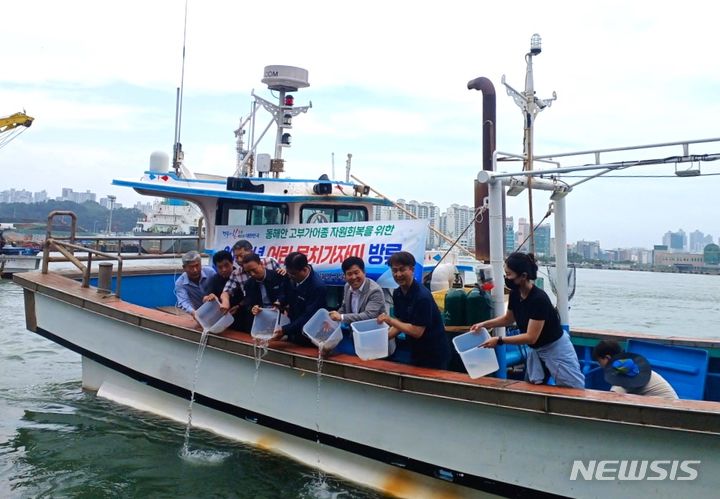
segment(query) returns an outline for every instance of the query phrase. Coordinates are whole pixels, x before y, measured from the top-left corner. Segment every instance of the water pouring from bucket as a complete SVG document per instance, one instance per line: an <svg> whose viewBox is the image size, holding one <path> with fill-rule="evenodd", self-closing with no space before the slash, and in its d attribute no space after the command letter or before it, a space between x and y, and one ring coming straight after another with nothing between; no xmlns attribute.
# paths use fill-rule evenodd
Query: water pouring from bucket
<svg viewBox="0 0 720 499"><path fill-rule="evenodd" d="M196 355L194 371L191 389L191 395L188 407L188 413L183 446L180 453L181 457L188 459L198 459L200 455L203 451L189 451L190 430L192 425L192 412L201 362L207 342L210 333L217 334L225 330L232 324L234 319L231 314L223 313L220 309L219 304L215 301L211 301L204 304L196 310L195 317L203 328L203 330Z"/></svg>
<svg viewBox="0 0 720 499"><path fill-rule="evenodd" d="M319 354L332 351L339 343L342 339L342 334L340 322L332 320L329 313L326 309L319 309L308 321L303 327L303 332L319 350Z"/></svg>

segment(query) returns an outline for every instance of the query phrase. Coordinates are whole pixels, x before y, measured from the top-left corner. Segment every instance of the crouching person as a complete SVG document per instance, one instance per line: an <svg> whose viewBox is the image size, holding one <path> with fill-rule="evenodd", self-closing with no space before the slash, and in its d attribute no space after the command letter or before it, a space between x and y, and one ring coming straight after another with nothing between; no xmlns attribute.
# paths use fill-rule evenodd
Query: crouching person
<svg viewBox="0 0 720 499"><path fill-rule="evenodd" d="M290 280L287 291L288 316L290 323L276 329L272 339L276 340L285 337L291 342L301 345L311 345L310 341L302 332L302 328L319 309L326 307L326 287L318 275L308 263L307 256L299 252L292 252L285 258L285 268Z"/></svg>
<svg viewBox="0 0 720 499"><path fill-rule="evenodd" d="M446 369L450 358L450 350L441 314L429 290L417 282L414 277L415 259L410 252L400 251L391 256L388 263L391 268L393 277L398 286L393 293L394 318L382 312L377 319L378 323L386 323L390 328L388 335L392 339L402 332L408 337L411 349L411 365L439 369Z"/></svg>
<svg viewBox="0 0 720 499"><path fill-rule="evenodd" d="M343 295L343 301L338 311L329 312L331 319L348 324L353 322L377 318L380 314L385 312L385 302L382 288L374 280L366 278L364 261L355 255L343 261L342 268L346 282Z"/></svg>
<svg viewBox="0 0 720 499"><path fill-rule="evenodd" d="M352 256L344 260L341 266L346 283L344 287L342 303L338 311L330 311L330 318L342 323L345 338L336 351L343 353L355 353L351 334L349 334L350 324L354 322L375 319L382 313L386 311L385 297L382 289L374 280L366 278L364 261L360 257ZM391 339L387 348L390 356L395 351L395 340Z"/></svg>
<svg viewBox="0 0 720 499"><path fill-rule="evenodd" d="M249 311L253 316L258 314L262 308L275 308L279 310L284 306L286 302L287 278L273 270L267 269L257 254L253 253L245 256L242 260L242 265L244 270L250 277L245 284L245 297L241 306Z"/></svg>
<svg viewBox="0 0 720 499"><path fill-rule="evenodd" d="M211 301L215 300L219 302L225 286L233 270L233 257L231 253L222 249L213 254L212 260L217 272L208 281L204 289L205 295L203 298L203 302Z"/></svg>
<svg viewBox="0 0 720 499"><path fill-rule="evenodd" d="M595 347L592 354L594 359L603 367L605 381L611 385L611 391L645 396L652 396L670 399L678 399L678 395L673 388L661 375L654 371L646 358L640 355L624 351L618 342L613 340L602 340Z"/></svg>
<svg viewBox="0 0 720 499"><path fill-rule="evenodd" d="M482 328L504 327L516 323L522 334L508 337L492 337L480 346L487 348L493 348L504 343L518 345L527 344L530 348L527 360L526 380L534 384L548 383L550 376L554 377L557 386L582 389L585 385L585 379L581 371L577 355L568 335L562 329L559 315L546 293L534 284L537 277L538 267L533 254L515 252L508 256L505 263L505 285L510 291L507 310L504 315L473 325L470 330L475 333Z"/></svg>
<svg viewBox="0 0 720 499"><path fill-rule="evenodd" d="M183 274L176 280L174 289L177 301L177 307L192 315L203 303L203 297L207 294L206 289L211 279L215 274L214 268L207 266L202 266L201 255L196 251L190 251L182 256L182 262Z"/></svg>

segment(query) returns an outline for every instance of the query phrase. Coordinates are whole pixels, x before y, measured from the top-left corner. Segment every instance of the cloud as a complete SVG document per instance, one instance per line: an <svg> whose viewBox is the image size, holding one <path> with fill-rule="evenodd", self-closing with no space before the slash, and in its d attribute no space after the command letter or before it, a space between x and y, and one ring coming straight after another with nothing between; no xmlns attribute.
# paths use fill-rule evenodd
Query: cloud
<svg viewBox="0 0 720 499"><path fill-rule="evenodd" d="M335 152L338 173L344 171L345 153L353 152L353 170L390 196L432 201L444 208L452 202L472 203L472 181L481 165L481 94L466 90L467 80L483 75L495 82L497 98L497 145L500 150L520 153L523 145L522 116L499 82L502 73L516 89L523 89L530 34L543 34L543 51L534 61L535 88L542 99L557 90L558 100L536 118L535 153L543 154L713 136L720 104L715 95L720 84L720 66L714 63L716 17L711 4L689 1L680 9L671 2L656 2L651 6L616 1L491 3L456 0L439 6L423 2L370 0L356 4L275 2L190 1L188 10L183 141L189 167L229 175L236 165L232 132L247 109L250 90L267 95L259 81L265 64L289 64L309 68L311 87L298 95L298 104L313 100L313 110L295 119L293 148L285 151L290 176L316 176L329 170L331 152ZM172 146L175 90L180 81L184 2L127 0L120 5L77 0L72 7L83 16L68 15L67 5L55 2L16 2L3 7L4 37L17 42L3 56L1 116L26 108L37 120L30 130L0 152L4 183L39 186L45 181L104 191L113 177L140 175L152 150ZM601 239L602 245L622 246L627 239L649 245L668 229L696 225L706 232L720 233L710 200L718 186L714 176L695 181L606 179L588 182L569 198L569 238ZM508 201L515 218L527 212L522 200ZM633 159L644 156L638 151L603 158ZM710 146L691 146L691 152L717 152ZM572 160L592 163L592 156ZM270 135L261 148L269 151ZM268 116L257 122L260 131Z"/></svg>
<svg viewBox="0 0 720 499"><path fill-rule="evenodd" d="M3 91L4 104L16 111L24 108L27 114L36 118L32 126L36 129L55 131L60 130L126 131L150 128L147 124L159 116L156 109L115 102L92 91L71 91L63 89L46 89L12 90Z"/></svg>

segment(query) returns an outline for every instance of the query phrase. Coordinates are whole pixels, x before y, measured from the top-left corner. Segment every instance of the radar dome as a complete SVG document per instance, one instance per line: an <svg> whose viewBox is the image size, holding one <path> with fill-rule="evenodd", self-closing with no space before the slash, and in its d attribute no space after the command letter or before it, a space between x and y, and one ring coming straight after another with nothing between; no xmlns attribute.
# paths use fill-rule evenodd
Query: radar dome
<svg viewBox="0 0 720 499"><path fill-rule="evenodd" d="M297 67L281 65L271 65L264 68L264 76L262 80L271 90L286 91L296 91L301 88L305 88L309 86L308 75L308 71Z"/></svg>
<svg viewBox="0 0 720 499"><path fill-rule="evenodd" d="M156 151L150 154L150 160L149 171L156 173L167 173L169 168L169 156L164 152L160 151Z"/></svg>

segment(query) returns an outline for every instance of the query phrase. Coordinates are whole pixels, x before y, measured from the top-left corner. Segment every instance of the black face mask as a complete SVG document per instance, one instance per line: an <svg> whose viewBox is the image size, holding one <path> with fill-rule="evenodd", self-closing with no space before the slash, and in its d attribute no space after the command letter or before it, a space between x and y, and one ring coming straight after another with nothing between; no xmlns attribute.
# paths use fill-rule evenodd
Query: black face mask
<svg viewBox="0 0 720 499"><path fill-rule="evenodd" d="M519 285L512 279L505 277L504 281L507 288L511 290L515 290L519 288Z"/></svg>

